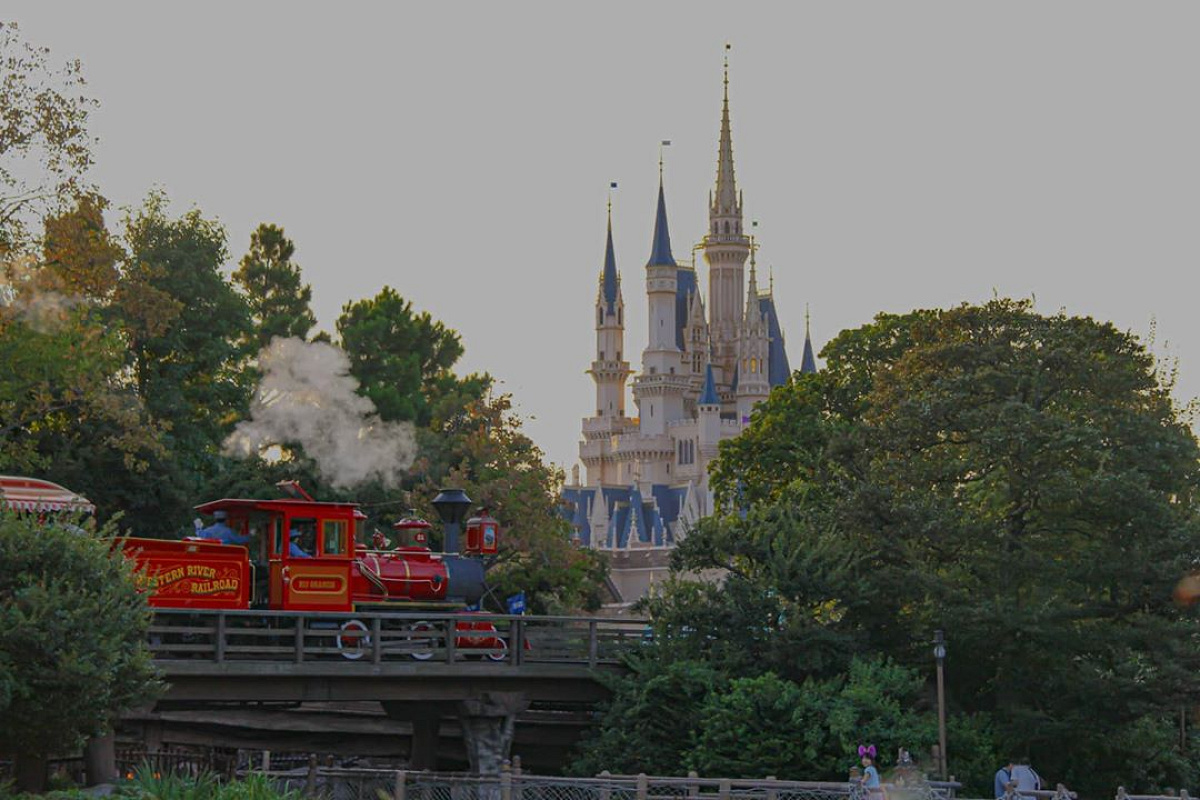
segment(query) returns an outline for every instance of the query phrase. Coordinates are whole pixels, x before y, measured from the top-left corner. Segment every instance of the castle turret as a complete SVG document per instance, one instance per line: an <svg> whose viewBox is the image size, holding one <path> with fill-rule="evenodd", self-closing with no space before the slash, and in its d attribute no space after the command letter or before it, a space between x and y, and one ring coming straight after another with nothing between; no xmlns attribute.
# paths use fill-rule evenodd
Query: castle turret
<svg viewBox="0 0 1200 800"><path fill-rule="evenodd" d="M629 363L623 359L624 308L620 277L616 268L613 244L611 202L609 206L605 260L601 275L596 304L596 357L588 371L596 384L596 417L625 417L625 384L631 372Z"/></svg>
<svg viewBox="0 0 1200 800"><path fill-rule="evenodd" d="M708 299L715 364L719 371L718 379L725 384L731 383L737 361L736 340L743 316L742 309L745 264L750 251L750 240L743 232L743 200L736 187L729 108L728 77L728 58L725 64L723 103L715 189L710 195L709 230L701 245L709 270L709 288Z"/></svg>
<svg viewBox="0 0 1200 800"><path fill-rule="evenodd" d="M651 253L646 266L646 280L648 303L648 344L643 353L642 371L634 382L634 396L639 408L640 429L643 434L655 436L664 434L668 423L684 416L683 399L688 383L682 372L682 354L677 344L676 305L678 268L671 251L661 167L660 162L660 181Z"/></svg>
<svg viewBox="0 0 1200 800"><path fill-rule="evenodd" d="M626 382L632 372L623 352L624 326L624 309L620 275L616 268L612 230L611 200L609 204L605 257L600 276L595 308L596 352L588 372L596 384L595 416L586 418L583 423L583 440L580 444L580 457L587 469L587 485L592 486L617 481L620 470L614 443L619 436L632 428L633 422L625 417Z"/></svg>
<svg viewBox="0 0 1200 800"><path fill-rule="evenodd" d="M756 274L755 256L752 251L750 275L743 320L738 339L738 381L736 396L738 418L743 425L748 424L753 407L767 398L770 392L769 371L769 354L770 340L767 321L762 312Z"/></svg>
<svg viewBox="0 0 1200 800"><path fill-rule="evenodd" d="M812 374L817 372L817 368L811 341L809 321L809 314L806 307L805 322L805 340L800 371L803 374Z"/></svg>

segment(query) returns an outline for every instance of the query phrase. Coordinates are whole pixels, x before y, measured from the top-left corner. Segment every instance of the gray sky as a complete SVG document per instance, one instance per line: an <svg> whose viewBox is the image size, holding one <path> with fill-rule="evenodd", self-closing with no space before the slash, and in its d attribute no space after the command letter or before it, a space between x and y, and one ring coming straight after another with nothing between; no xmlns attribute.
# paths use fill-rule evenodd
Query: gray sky
<svg viewBox="0 0 1200 800"><path fill-rule="evenodd" d="M593 305L602 256L608 182L619 181L613 218L627 311L626 351L636 366L645 338L644 264L650 251L659 141L667 138L667 199L675 254L684 256L705 230L707 193L715 176L723 44L731 42L731 103L737 176L749 218L759 219L760 268L773 264L777 299L793 364L798 364L807 302L816 346L878 313L982 300L993 295L1036 296L1038 310L1092 315L1145 336L1157 320L1156 355L1178 359L1180 399L1200 395L1200 315L1196 311L1200 162L1198 3L1079 2L569 3L60 3L9 1L0 13L60 59L79 57L101 107L92 128L100 138L93 177L115 205L137 204L153 184L165 187L180 211L194 204L227 225L234 264L260 221L278 223L293 238L321 325L330 329L342 305L389 285L463 334L466 369L491 371L513 395L532 435L555 463L574 464L580 419L592 409Z"/></svg>

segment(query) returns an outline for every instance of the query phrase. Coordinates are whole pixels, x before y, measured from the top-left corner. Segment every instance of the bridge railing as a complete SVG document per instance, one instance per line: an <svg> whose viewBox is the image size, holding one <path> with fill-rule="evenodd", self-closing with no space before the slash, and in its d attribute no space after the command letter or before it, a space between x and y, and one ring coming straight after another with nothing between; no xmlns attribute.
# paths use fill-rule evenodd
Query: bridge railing
<svg viewBox="0 0 1200 800"><path fill-rule="evenodd" d="M219 663L243 661L272 661L296 663L334 659L378 664L475 660L513 665L555 663L594 666L617 664L622 654L646 642L647 623L641 620L432 612L335 613L264 611L187 611L159 609L155 613L148 643L157 660L201 659Z"/></svg>

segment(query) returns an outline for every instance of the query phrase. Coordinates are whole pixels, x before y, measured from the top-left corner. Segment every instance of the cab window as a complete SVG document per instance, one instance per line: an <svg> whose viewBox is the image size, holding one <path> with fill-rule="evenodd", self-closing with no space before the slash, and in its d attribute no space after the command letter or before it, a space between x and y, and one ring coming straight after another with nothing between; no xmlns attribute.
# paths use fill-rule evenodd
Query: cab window
<svg viewBox="0 0 1200 800"><path fill-rule="evenodd" d="M270 540L270 556L279 556L283 548L283 534L282 521L279 516L273 516L270 522L271 535Z"/></svg>
<svg viewBox="0 0 1200 800"><path fill-rule="evenodd" d="M315 550L317 527L317 520L310 518L292 518L290 521L288 537L289 541L288 552L290 556L307 557L315 554Z"/></svg>
<svg viewBox="0 0 1200 800"><path fill-rule="evenodd" d="M322 554L327 555L342 555L347 551L346 546L348 523L343 520L322 520Z"/></svg>

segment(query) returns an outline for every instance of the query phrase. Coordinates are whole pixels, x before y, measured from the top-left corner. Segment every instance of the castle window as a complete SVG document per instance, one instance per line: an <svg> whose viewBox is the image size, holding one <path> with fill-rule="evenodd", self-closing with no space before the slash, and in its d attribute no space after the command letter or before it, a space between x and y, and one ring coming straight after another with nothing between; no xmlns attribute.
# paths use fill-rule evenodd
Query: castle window
<svg viewBox="0 0 1200 800"><path fill-rule="evenodd" d="M724 232L729 235L730 231L729 223L727 220L724 224Z"/></svg>
<svg viewBox="0 0 1200 800"><path fill-rule="evenodd" d="M601 350L600 352L599 350L599 360L603 361L605 358L605 351Z"/></svg>
<svg viewBox="0 0 1200 800"><path fill-rule="evenodd" d="M623 313L622 309L618 306L617 313L618 321L618 325L623 325Z"/></svg>
<svg viewBox="0 0 1200 800"><path fill-rule="evenodd" d="M604 320L604 311L602 307L599 307L597 310L598 314L597 325L602 327Z"/></svg>
<svg viewBox="0 0 1200 800"><path fill-rule="evenodd" d="M759 372L759 361L755 358L750 358L750 370L753 374Z"/></svg>

